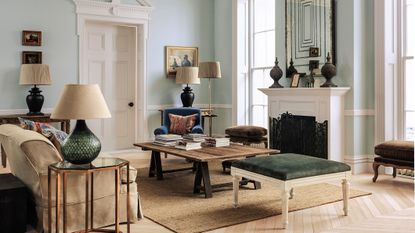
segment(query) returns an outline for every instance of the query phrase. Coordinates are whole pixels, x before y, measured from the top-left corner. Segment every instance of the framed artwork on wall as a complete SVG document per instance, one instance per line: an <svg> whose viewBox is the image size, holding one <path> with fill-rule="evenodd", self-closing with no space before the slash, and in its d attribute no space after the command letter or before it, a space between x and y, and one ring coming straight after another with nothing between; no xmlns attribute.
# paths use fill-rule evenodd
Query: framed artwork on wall
<svg viewBox="0 0 415 233"><path fill-rule="evenodd" d="M23 51L22 54L22 64L42 64L42 52L38 51Z"/></svg>
<svg viewBox="0 0 415 233"><path fill-rule="evenodd" d="M198 47L188 47L170 46L166 46L165 49L165 62L166 74L167 78L175 78L176 74L176 68L178 67L191 66L197 66L199 65L198 52Z"/></svg>
<svg viewBox="0 0 415 233"><path fill-rule="evenodd" d="M299 86L300 78L300 74L298 73L296 73L292 75L292 78L290 87L293 88L297 88Z"/></svg>
<svg viewBox="0 0 415 233"><path fill-rule="evenodd" d="M40 31L23 31L22 34L22 45L29 46L41 46L42 44L42 32Z"/></svg>

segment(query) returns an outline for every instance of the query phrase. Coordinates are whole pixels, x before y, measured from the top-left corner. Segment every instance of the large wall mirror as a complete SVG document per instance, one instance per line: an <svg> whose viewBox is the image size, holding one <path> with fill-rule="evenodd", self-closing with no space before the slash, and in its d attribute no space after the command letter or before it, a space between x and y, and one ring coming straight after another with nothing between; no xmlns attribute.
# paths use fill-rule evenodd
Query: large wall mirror
<svg viewBox="0 0 415 233"><path fill-rule="evenodd" d="M335 38L334 5L334 0L286 0L286 39L287 77L291 76L291 72L287 71L290 65L291 59L296 70L300 73L309 73L311 69L321 69L322 65L326 62L327 53L330 52L334 65L336 56L335 51Z"/></svg>

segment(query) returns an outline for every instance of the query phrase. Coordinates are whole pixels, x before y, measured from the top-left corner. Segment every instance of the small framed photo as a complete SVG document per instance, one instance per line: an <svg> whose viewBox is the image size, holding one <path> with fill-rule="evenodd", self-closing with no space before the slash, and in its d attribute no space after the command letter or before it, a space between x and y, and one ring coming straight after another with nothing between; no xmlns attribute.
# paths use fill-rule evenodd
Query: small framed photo
<svg viewBox="0 0 415 233"><path fill-rule="evenodd" d="M311 71L315 69L319 69L319 60L309 60L309 70Z"/></svg>
<svg viewBox="0 0 415 233"><path fill-rule="evenodd" d="M319 48L317 47L310 47L309 50L309 57L318 57L319 55Z"/></svg>
<svg viewBox="0 0 415 233"><path fill-rule="evenodd" d="M42 64L42 52L36 51L23 51L22 54L22 64Z"/></svg>
<svg viewBox="0 0 415 233"><path fill-rule="evenodd" d="M198 47L186 47L170 46L166 46L165 49L165 56L166 74L167 78L175 78L176 76L176 68L180 67L189 66L197 66L199 65L198 56L199 56L198 51Z"/></svg>
<svg viewBox="0 0 415 233"><path fill-rule="evenodd" d="M292 78L290 87L293 88L297 88L299 86L300 78L300 74L298 73L296 73L292 75Z"/></svg>
<svg viewBox="0 0 415 233"><path fill-rule="evenodd" d="M22 34L22 45L29 46L41 46L42 44L42 32L40 31L23 31Z"/></svg>

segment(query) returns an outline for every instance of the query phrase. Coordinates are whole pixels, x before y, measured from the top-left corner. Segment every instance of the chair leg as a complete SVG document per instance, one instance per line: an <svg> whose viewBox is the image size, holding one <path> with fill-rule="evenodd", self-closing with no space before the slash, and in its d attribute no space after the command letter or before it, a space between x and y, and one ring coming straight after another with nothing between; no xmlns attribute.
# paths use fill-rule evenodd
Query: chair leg
<svg viewBox="0 0 415 233"><path fill-rule="evenodd" d="M379 164L375 162L373 163L374 177L372 179L373 182L377 182L376 181L378 177L378 169L380 165L381 164Z"/></svg>
<svg viewBox="0 0 415 233"><path fill-rule="evenodd" d="M393 178L396 178L397 170L394 166L393 169Z"/></svg>
<svg viewBox="0 0 415 233"><path fill-rule="evenodd" d="M344 215L346 216L348 215L348 211L349 207L348 208L349 194L350 190L349 187L350 185L347 179L343 179L342 182L343 199L343 207Z"/></svg>

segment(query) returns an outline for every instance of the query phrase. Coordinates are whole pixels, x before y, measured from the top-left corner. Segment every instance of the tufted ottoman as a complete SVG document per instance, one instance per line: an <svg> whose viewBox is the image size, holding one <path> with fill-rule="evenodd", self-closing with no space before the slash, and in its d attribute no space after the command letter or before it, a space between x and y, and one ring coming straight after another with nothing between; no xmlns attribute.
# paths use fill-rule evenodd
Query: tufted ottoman
<svg viewBox="0 0 415 233"><path fill-rule="evenodd" d="M238 206L238 200L239 182L242 177L253 180L263 182L270 182L279 187L282 193L282 216L284 229L288 224L288 199L294 195L293 188L317 183L322 183L334 179L342 180L343 194L343 211L346 216L348 213L349 187L350 167L346 164L334 161L322 159L305 155L288 153L263 157L248 158L243 160L239 160L232 163L231 172L233 179L234 207Z"/></svg>
<svg viewBox="0 0 415 233"><path fill-rule="evenodd" d="M376 145L374 151L374 153L379 156L374 158L373 168L374 172L373 182L376 182L378 175L378 169L380 165L388 167L393 167L393 177L396 178L396 169L405 169L414 170L414 141L404 141L392 140L394 141L389 141Z"/></svg>

